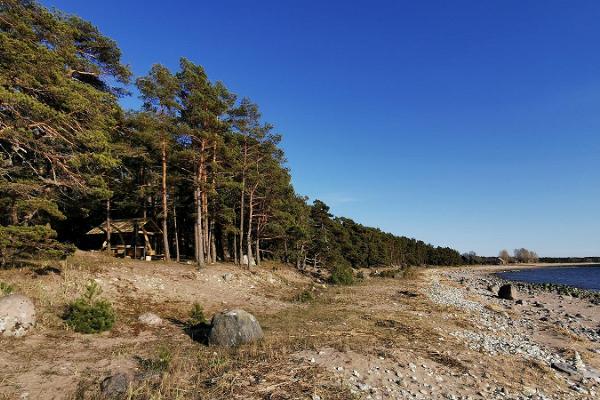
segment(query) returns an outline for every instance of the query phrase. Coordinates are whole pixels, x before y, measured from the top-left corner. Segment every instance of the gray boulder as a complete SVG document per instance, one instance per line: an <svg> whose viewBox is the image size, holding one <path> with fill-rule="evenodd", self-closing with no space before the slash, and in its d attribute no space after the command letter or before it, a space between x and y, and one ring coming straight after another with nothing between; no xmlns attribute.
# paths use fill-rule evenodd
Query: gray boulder
<svg viewBox="0 0 600 400"><path fill-rule="evenodd" d="M25 296L17 294L12 294L0 298L0 335L18 337L25 335L30 330L34 327L36 320L35 306L31 300Z"/></svg>
<svg viewBox="0 0 600 400"><path fill-rule="evenodd" d="M208 341L209 345L214 345L228 347L233 347L241 344L253 342L262 339L264 335L259 323L253 315L241 309L236 309L215 314L212 319L211 328L208 337Z"/></svg>
<svg viewBox="0 0 600 400"><path fill-rule="evenodd" d="M502 299L510 300L514 300L517 296L517 292L515 288L510 284L506 284L501 286L498 292L498 297Z"/></svg>
<svg viewBox="0 0 600 400"><path fill-rule="evenodd" d="M103 396L110 399L118 399L122 398L127 395L130 387L133 383L135 378L133 373L129 371L121 371L115 373L112 375L107 377L102 381L100 386Z"/></svg>

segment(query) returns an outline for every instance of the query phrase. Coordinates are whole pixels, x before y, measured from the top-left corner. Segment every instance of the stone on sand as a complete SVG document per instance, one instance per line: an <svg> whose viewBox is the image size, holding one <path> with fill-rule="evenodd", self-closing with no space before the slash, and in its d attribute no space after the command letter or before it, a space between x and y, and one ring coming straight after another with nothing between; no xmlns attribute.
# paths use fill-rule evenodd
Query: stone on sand
<svg viewBox="0 0 600 400"><path fill-rule="evenodd" d="M214 345L228 347L234 347L241 344L253 342L262 339L264 335L261 327L258 321L252 314L240 309L228 311L215 314L213 317L209 334L208 341L210 345Z"/></svg>
<svg viewBox="0 0 600 400"><path fill-rule="evenodd" d="M32 301L28 297L17 294L12 294L0 298L0 335L7 336L20 337L24 335L34 327L36 320L36 316L35 307Z"/></svg>

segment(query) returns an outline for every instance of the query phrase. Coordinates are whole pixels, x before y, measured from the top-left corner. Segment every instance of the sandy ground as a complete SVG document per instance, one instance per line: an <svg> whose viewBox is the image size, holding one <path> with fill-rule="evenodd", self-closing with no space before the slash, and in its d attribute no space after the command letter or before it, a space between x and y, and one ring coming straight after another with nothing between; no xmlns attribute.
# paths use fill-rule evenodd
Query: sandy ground
<svg viewBox="0 0 600 400"><path fill-rule="evenodd" d="M248 272L232 265L217 264L198 271L192 265L153 263L108 258L96 253L81 253L57 270L33 269L0 271L0 281L10 283L34 300L38 311L38 326L24 338L0 338L0 399L98 399L101 380L119 370L143 371L147 361L166 348L173 359L164 370L146 375L148 380L136 383L128 398L151 399L495 399L593 399L599 397L600 344L596 335L600 329L599 308L579 299L543 293L521 293L522 304L499 299L486 287L495 283L487 274L490 268L432 269L406 280L370 278L352 287L323 287L289 268L266 265ZM194 301L203 305L207 315L238 306L257 315L267 335L263 342L230 350L208 347L191 339L182 328ZM83 335L68 330L60 318L66 304L79 295L88 280L96 279L119 314L113 331L98 335ZM166 321L161 327L144 327L136 318L145 311L155 312ZM305 289L314 294L314 300L303 303L294 300Z"/></svg>

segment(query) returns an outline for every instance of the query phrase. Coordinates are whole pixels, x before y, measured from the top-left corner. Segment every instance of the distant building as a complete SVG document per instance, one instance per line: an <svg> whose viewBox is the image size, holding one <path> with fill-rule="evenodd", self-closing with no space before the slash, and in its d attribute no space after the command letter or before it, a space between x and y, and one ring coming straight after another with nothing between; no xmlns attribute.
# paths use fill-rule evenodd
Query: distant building
<svg viewBox="0 0 600 400"><path fill-rule="evenodd" d="M503 265L508 264L502 258L498 257L484 257L483 262L484 260L484 264L491 265Z"/></svg>
<svg viewBox="0 0 600 400"><path fill-rule="evenodd" d="M110 220L110 224L107 225L106 221L87 232L86 235L94 240L97 249L99 247L103 250L110 250L114 256L121 257L126 257L142 259L147 258L162 258L163 254L158 254L157 248L159 250L162 244L158 237L162 231L154 221L138 218L128 219ZM106 241L110 230L110 244Z"/></svg>

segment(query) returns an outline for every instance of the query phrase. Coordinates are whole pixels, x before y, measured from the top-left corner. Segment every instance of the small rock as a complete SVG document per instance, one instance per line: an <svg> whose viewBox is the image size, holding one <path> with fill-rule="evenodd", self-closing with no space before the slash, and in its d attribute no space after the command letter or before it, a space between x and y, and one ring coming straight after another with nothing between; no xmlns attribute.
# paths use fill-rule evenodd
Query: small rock
<svg viewBox="0 0 600 400"><path fill-rule="evenodd" d="M32 301L28 297L17 294L12 294L0 298L0 335L6 336L21 337L31 330L35 324L36 320L36 316L35 307Z"/></svg>
<svg viewBox="0 0 600 400"><path fill-rule="evenodd" d="M111 399L115 399L124 397L128 393L130 385L133 383L134 377L132 373L128 371L122 371L114 374L110 376L105 378L101 383L101 391L103 395L107 398Z"/></svg>
<svg viewBox="0 0 600 400"><path fill-rule="evenodd" d="M580 352L575 351L574 361L575 367L577 370L581 372L586 370L586 367L579 353Z"/></svg>
<svg viewBox="0 0 600 400"><path fill-rule="evenodd" d="M157 326L161 325L163 321L159 316L155 314L150 312L148 312L141 314L138 318L139 322L146 325L151 326Z"/></svg>
<svg viewBox="0 0 600 400"><path fill-rule="evenodd" d="M233 274L229 273L225 273L222 277L222 278L225 282L229 282L233 280L234 277Z"/></svg>
<svg viewBox="0 0 600 400"><path fill-rule="evenodd" d="M525 386L523 389L523 395L530 397L534 396L537 392L537 390L536 389L531 387Z"/></svg>

